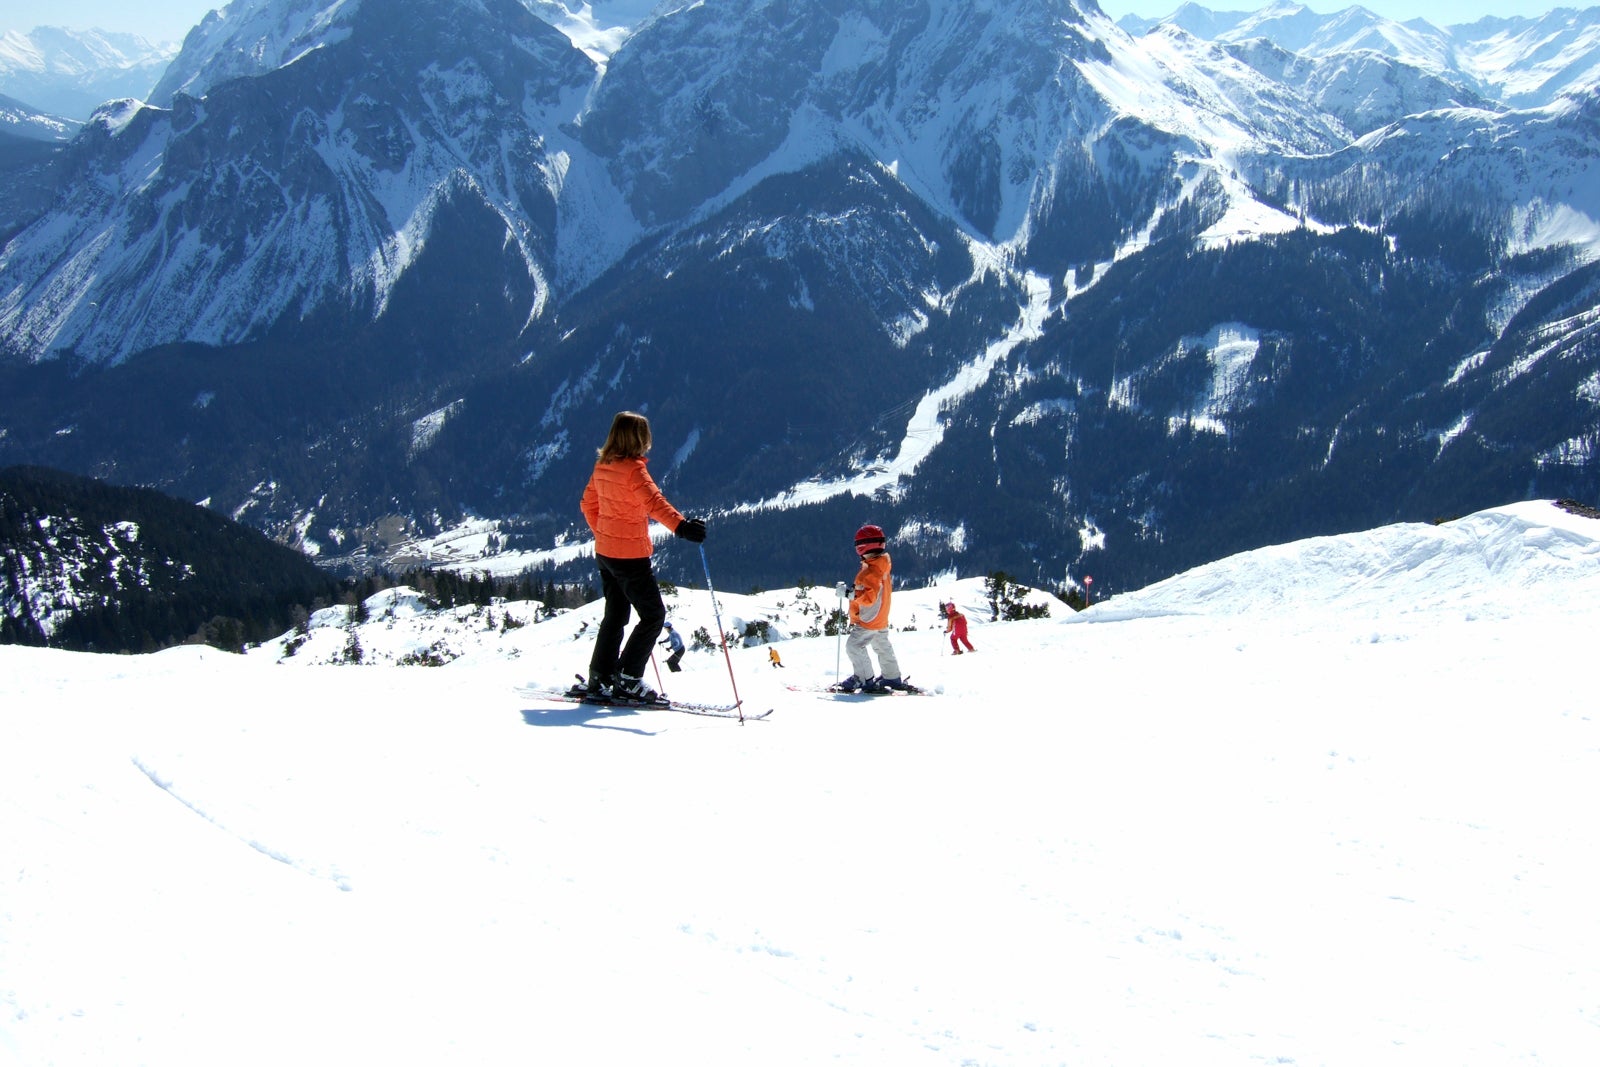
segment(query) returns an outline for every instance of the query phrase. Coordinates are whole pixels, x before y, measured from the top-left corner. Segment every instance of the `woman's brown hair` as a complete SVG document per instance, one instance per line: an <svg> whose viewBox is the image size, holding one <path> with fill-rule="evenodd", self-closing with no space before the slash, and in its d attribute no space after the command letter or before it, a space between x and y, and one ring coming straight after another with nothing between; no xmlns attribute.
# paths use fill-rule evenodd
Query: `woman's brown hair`
<svg viewBox="0 0 1600 1067"><path fill-rule="evenodd" d="M641 414L630 411L623 411L615 415L605 442L598 454L598 462L607 463L644 456L650 449L652 440L649 420Z"/></svg>

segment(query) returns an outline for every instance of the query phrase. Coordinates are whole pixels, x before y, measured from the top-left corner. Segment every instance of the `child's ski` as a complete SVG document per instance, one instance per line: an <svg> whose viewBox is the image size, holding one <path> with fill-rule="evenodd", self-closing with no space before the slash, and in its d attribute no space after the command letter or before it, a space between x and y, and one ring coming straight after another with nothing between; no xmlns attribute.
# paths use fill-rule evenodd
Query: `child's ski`
<svg viewBox="0 0 1600 1067"><path fill-rule="evenodd" d="M837 684L829 685L815 685L794 684L786 686L790 691L812 693L819 695L837 697L863 697L861 698L900 696L938 696L939 689L928 690L913 686L903 689L884 689L864 690L860 689L848 690L839 688Z"/></svg>

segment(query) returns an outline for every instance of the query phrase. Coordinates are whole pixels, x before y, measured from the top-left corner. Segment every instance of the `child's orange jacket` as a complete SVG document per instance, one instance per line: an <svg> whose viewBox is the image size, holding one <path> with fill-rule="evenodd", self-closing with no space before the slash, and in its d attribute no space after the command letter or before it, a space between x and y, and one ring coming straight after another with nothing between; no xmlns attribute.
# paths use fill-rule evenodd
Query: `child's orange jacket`
<svg viewBox="0 0 1600 1067"><path fill-rule="evenodd" d="M863 557L861 567L855 579L855 589L850 600L849 611L851 622L865 629L882 630L888 628L892 585L890 556L886 553L872 552Z"/></svg>

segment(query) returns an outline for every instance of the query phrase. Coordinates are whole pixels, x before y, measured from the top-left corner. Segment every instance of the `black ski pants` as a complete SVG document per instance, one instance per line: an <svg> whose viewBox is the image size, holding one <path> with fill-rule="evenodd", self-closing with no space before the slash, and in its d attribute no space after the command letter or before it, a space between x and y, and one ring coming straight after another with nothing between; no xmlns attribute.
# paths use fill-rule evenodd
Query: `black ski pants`
<svg viewBox="0 0 1600 1067"><path fill-rule="evenodd" d="M589 678L607 679L619 672L640 679L666 617L665 606L648 557L624 559L596 555L605 610L597 632L589 669ZM624 647L622 637L630 617L630 609L638 613L638 619Z"/></svg>

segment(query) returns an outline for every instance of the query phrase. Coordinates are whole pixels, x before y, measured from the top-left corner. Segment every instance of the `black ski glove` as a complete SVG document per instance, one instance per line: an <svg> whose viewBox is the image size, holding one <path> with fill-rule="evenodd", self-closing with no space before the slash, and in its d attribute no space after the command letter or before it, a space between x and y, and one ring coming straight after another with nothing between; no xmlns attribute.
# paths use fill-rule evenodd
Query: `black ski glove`
<svg viewBox="0 0 1600 1067"><path fill-rule="evenodd" d="M707 529L704 521L694 518L685 518L674 531L676 536L697 544L702 543L706 540Z"/></svg>

